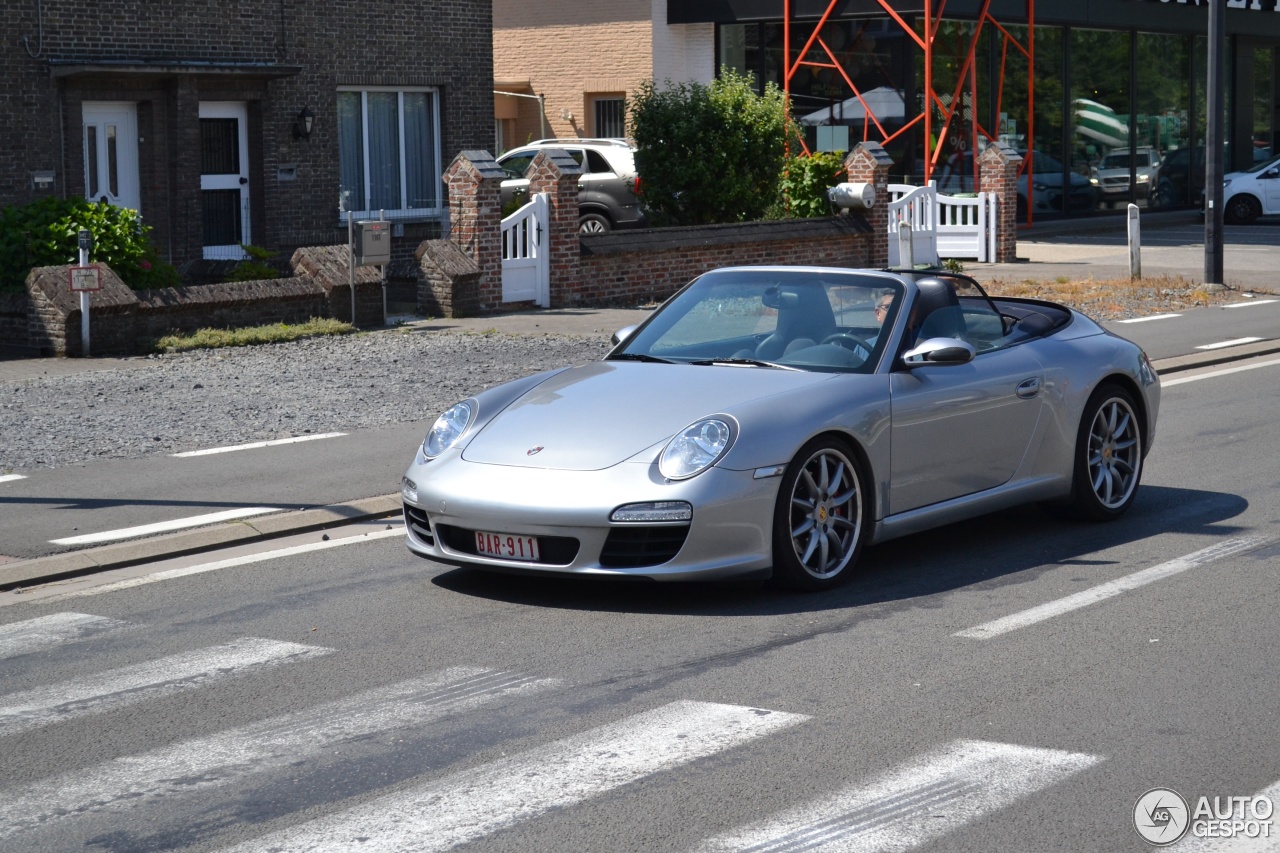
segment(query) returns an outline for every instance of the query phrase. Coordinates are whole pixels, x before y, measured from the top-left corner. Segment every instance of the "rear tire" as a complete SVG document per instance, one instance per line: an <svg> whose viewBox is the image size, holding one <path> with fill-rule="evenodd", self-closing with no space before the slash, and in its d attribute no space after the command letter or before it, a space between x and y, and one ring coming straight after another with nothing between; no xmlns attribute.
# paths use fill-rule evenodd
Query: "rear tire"
<svg viewBox="0 0 1280 853"><path fill-rule="evenodd" d="M1076 515L1090 520L1107 521L1117 519L1128 510L1136 496L1141 476L1143 459L1143 438L1136 405L1131 394L1119 385L1105 383L1096 389L1085 408L1080 424L1076 443L1071 507Z"/></svg>
<svg viewBox="0 0 1280 853"><path fill-rule="evenodd" d="M782 480L775 508L773 530L774 584L782 587L808 591L826 590L843 583L853 574L870 528L870 506L863 473L853 454L844 442L830 438L817 438L803 446L788 466Z"/></svg>
<svg viewBox="0 0 1280 853"><path fill-rule="evenodd" d="M595 234L606 233L612 230L612 224L606 215L598 213L587 213L581 215L579 219L579 234Z"/></svg>

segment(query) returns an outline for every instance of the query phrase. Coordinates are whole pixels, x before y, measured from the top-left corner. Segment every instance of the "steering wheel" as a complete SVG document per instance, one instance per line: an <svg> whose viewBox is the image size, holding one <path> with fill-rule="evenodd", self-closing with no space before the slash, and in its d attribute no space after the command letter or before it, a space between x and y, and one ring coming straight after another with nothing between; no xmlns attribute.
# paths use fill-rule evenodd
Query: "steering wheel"
<svg viewBox="0 0 1280 853"><path fill-rule="evenodd" d="M860 349L864 353L862 357L864 361L870 357L873 348L871 344L857 336L846 332L839 332L829 335L820 342L824 344L837 344L856 353Z"/></svg>

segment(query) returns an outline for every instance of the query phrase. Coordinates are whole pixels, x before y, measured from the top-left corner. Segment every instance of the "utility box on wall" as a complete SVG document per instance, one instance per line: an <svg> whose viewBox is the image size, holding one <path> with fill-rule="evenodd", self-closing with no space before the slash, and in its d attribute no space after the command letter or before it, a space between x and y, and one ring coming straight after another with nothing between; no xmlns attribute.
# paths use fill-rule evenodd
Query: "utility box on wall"
<svg viewBox="0 0 1280 853"><path fill-rule="evenodd" d="M391 260L391 222L383 220L364 220L356 223L354 230L354 243L353 250L356 266L387 265Z"/></svg>

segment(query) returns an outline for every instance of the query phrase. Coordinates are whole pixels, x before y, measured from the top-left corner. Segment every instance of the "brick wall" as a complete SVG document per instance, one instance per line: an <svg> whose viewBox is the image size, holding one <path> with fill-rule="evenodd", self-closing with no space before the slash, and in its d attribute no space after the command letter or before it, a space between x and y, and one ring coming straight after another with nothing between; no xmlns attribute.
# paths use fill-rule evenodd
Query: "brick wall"
<svg viewBox="0 0 1280 853"><path fill-rule="evenodd" d="M253 242L288 254L298 246L345 242L345 228L338 222L339 164L336 107L338 86L432 86L440 88L441 167L451 151L491 146L493 135L491 4L486 0L332 0L326 3L282 3L271 0L224 0L218 3L150 3L137 0L46 0L5 5L5 27L10 49L0 52L0 205L27 203L43 194L75 195L84 193L81 112L83 101L126 101L137 104L142 216L151 227L162 255L176 264L201 255L198 104L203 100L248 102ZM393 251L407 260L421 240L439 234L430 227L409 225ZM298 141L292 134L295 117L305 105L316 114L311 139ZM54 170L57 182L44 193L32 188L30 171ZM295 180L280 180L280 165L296 165ZM146 73L113 73L111 64L127 64ZM174 70L178 61L209 66ZM239 62L241 67L214 73L214 67Z"/></svg>

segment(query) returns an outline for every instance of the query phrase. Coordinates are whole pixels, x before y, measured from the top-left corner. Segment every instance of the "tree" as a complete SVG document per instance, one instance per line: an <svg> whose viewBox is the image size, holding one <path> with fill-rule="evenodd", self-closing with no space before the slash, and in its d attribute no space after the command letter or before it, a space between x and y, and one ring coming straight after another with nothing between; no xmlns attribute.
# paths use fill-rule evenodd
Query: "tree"
<svg viewBox="0 0 1280 853"><path fill-rule="evenodd" d="M636 159L642 197L656 225L688 225L757 220L777 199L789 134L794 135L785 94L771 82L762 96L755 92L751 78L724 67L719 77L707 85L691 82L672 84L669 80L660 91L651 80L643 84L629 106L632 135L637 145Z"/></svg>

